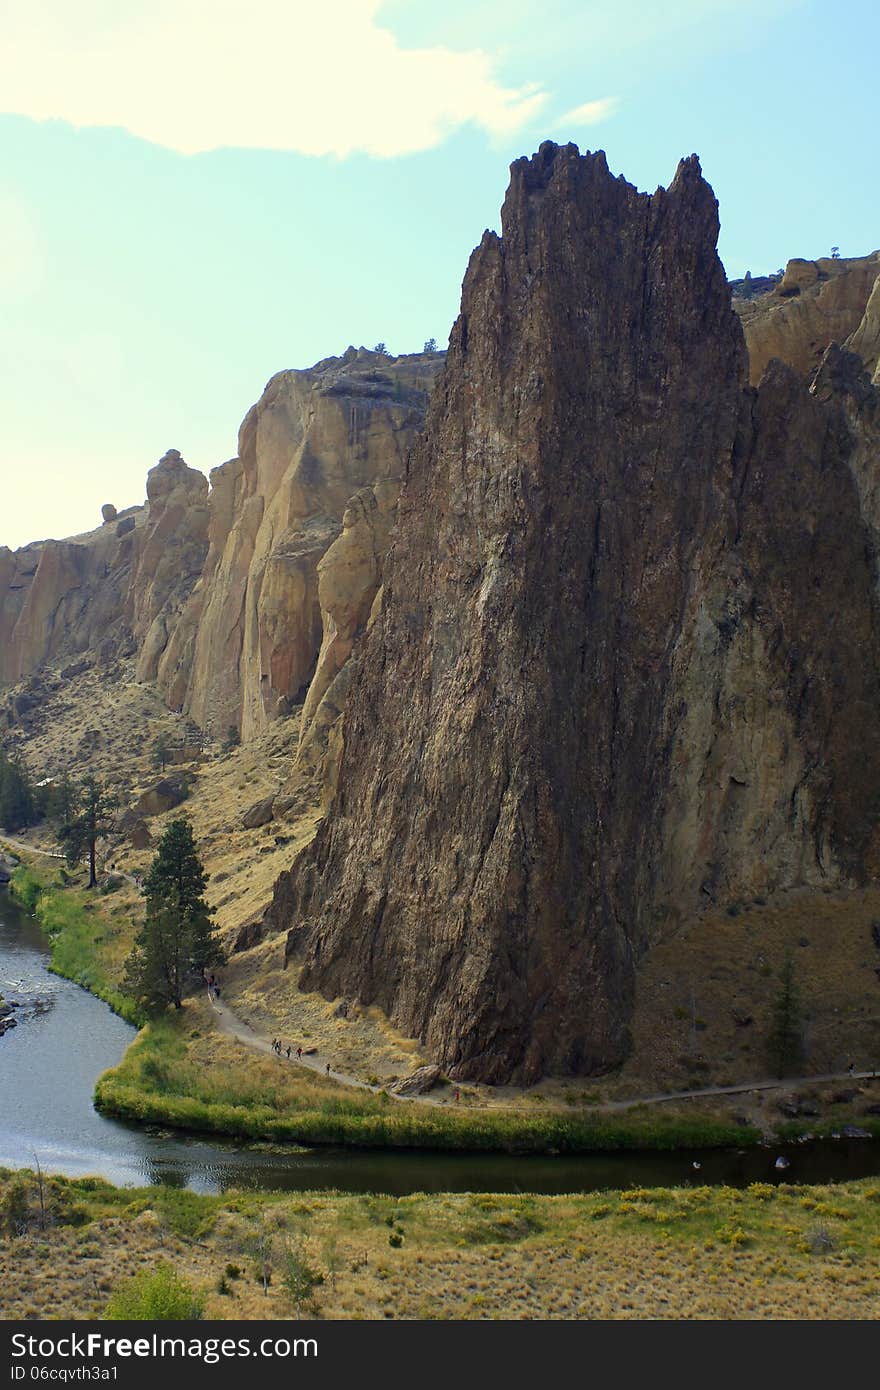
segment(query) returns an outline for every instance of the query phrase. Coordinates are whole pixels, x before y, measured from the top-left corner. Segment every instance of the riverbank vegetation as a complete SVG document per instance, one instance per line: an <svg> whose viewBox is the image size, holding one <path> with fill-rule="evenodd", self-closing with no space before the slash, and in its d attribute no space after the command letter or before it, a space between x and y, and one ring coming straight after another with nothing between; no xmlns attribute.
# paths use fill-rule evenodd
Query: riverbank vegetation
<svg viewBox="0 0 880 1390"><path fill-rule="evenodd" d="M120 982L123 961L130 947L129 905L122 901L100 910L93 894L71 883L65 885L61 877L21 864L13 874L10 886L11 895L27 911L35 916L46 933L50 944L50 969L82 986L102 999L119 1015L139 1027L146 1016L136 1002L123 992Z"/></svg>
<svg viewBox="0 0 880 1390"><path fill-rule="evenodd" d="M418 1194L398 1199L382 1195L243 1193L204 1195L167 1188L117 1189L96 1179L44 1178L42 1225L36 1174L0 1172L0 1270L5 1318L96 1318L131 1296L130 1278L168 1264L206 1318L554 1318L567 1319L742 1318L833 1319L875 1317L880 1290L880 1185L873 1179L845 1185L645 1189L577 1195Z"/></svg>
<svg viewBox="0 0 880 1390"><path fill-rule="evenodd" d="M579 1107L487 1108L458 1105L395 1101L383 1092L354 1089L302 1066L256 1053L214 1030L212 1013L202 1000L192 1000L178 1014L151 1021L128 1050L121 1064L100 1077L95 1091L98 1109L120 1118L254 1140L377 1147L448 1149L533 1153L717 1147L758 1143L760 1131L690 1107L688 1111L645 1106L613 1115Z"/></svg>
<svg viewBox="0 0 880 1390"><path fill-rule="evenodd" d="M122 1119L253 1141L404 1148L539 1153L747 1146L772 1135L794 1137L806 1132L827 1133L852 1120L865 1130L880 1132L880 1117L866 1113L871 1099L854 1088L835 1102L836 1092L804 1106L804 1117L790 1104L782 1111L768 1095L765 1109L759 1095L639 1107L619 1112L600 1109L596 1093L572 1086L554 1097L536 1092L489 1102L483 1088L460 1086L458 1104L449 1085L426 1102L400 1102L381 1092L348 1086L287 1059L261 1053L220 1032L208 1002L200 994L149 1023L118 1065L98 1080L95 1101L104 1112ZM124 963L131 945L134 915L141 902L133 889L99 896L63 882L62 873L20 867L14 877L14 894L46 927L52 946L52 968L99 994L130 1022L143 1023L143 1016L121 987Z"/></svg>

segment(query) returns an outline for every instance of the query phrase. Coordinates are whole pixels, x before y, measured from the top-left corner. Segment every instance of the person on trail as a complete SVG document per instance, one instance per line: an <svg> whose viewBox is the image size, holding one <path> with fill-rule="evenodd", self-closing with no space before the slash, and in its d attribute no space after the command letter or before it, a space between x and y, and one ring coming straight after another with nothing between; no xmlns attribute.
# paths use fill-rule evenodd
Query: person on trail
<svg viewBox="0 0 880 1390"><path fill-rule="evenodd" d="M855 1065L854 1061L850 1061L847 1069L849 1074L853 1075L855 1069Z"/></svg>
<svg viewBox="0 0 880 1390"><path fill-rule="evenodd" d="M273 1038L272 1041L271 1045L273 1050L277 1050L277 1039Z"/></svg>
<svg viewBox="0 0 880 1390"><path fill-rule="evenodd" d="M297 1056L298 1060L301 1060L302 1056L302 1047L298 1045L297 1052Z"/></svg>
<svg viewBox="0 0 880 1390"><path fill-rule="evenodd" d="M288 1060L290 1060L291 1055L291 1051L292 1049L290 1045L288 1045L286 1051L286 1055Z"/></svg>
<svg viewBox="0 0 880 1390"><path fill-rule="evenodd" d="M326 1065L326 1073L329 1077L330 1073L330 1065L329 1061Z"/></svg>

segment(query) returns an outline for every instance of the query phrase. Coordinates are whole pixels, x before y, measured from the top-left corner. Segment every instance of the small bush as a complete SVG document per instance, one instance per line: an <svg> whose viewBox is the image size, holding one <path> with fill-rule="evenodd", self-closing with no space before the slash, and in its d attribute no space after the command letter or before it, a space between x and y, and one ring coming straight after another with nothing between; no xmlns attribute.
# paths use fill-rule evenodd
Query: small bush
<svg viewBox="0 0 880 1390"><path fill-rule="evenodd" d="M806 1237L806 1243L809 1253L816 1255L822 1255L830 1253L835 1249L835 1241L826 1225L819 1225L810 1229Z"/></svg>
<svg viewBox="0 0 880 1390"><path fill-rule="evenodd" d="M315 1288L324 1282L324 1275L311 1264L307 1256L304 1243L300 1237L295 1237L286 1246L283 1257L283 1283L298 1310L309 1297Z"/></svg>
<svg viewBox="0 0 880 1390"><path fill-rule="evenodd" d="M104 1317L108 1320L179 1321L200 1320L204 1313L204 1298L191 1287L188 1282L175 1272L170 1264L162 1263L153 1271L143 1271L118 1286L111 1296L105 1308Z"/></svg>

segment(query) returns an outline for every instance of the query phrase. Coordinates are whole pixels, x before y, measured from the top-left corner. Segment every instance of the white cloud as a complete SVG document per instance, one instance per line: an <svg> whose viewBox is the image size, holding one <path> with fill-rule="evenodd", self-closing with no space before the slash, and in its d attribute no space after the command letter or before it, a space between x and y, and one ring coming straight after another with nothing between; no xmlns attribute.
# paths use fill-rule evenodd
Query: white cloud
<svg viewBox="0 0 880 1390"><path fill-rule="evenodd" d="M599 123L613 115L617 108L619 100L615 97L607 97L586 102L570 110L555 123L556 128L577 128Z"/></svg>
<svg viewBox="0 0 880 1390"><path fill-rule="evenodd" d="M535 84L507 88L497 80L493 57L483 50L455 51L439 46L405 50L377 18L383 0L307 0L77 0L16 0L4 8L3 38L0 42L0 110L39 119L60 118L79 126L114 126L187 155L227 146L294 150L311 155L366 153L386 158L436 146L452 131L470 121L497 138L509 137L529 122L545 104L546 94Z"/></svg>

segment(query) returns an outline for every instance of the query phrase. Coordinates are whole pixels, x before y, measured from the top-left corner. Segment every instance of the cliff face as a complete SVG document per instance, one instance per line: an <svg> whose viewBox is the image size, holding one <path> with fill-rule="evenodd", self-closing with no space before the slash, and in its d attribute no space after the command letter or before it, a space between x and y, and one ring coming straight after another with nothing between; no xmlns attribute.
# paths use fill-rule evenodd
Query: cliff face
<svg viewBox="0 0 880 1390"><path fill-rule="evenodd" d="M364 486L402 476L406 454L423 423L428 389L443 360L439 355L393 359L351 348L340 358L330 358L307 371L285 371L274 377L241 426L238 458L212 473L210 547L200 581L158 665L158 678L172 707L180 706L201 726L218 735L235 725L246 740L307 695L323 637L317 565L342 530L342 519L352 495Z"/></svg>
<svg viewBox="0 0 880 1390"><path fill-rule="evenodd" d="M96 530L68 540L35 542L14 552L0 546L0 685L14 683L48 661L89 651L115 650L128 639L122 615L131 580L137 534L146 521L146 509L134 508Z"/></svg>
<svg viewBox="0 0 880 1390"><path fill-rule="evenodd" d="M880 251L857 258L823 258L816 261L797 259L789 260L782 280L771 292L756 299L735 301L741 316L749 352L751 382L757 385L772 358L778 358L805 375L815 370L828 346L835 341L860 354L871 373L877 371L880 346Z"/></svg>
<svg viewBox="0 0 880 1390"><path fill-rule="evenodd" d="M306 696L323 653L312 701L316 707L364 627L359 610L376 595L405 456L422 425L430 388L444 358L439 353L393 358L351 347L342 357L326 359L307 371L286 371L273 378L240 427L239 456L211 472L211 485L172 448L147 477L147 506L118 514L108 503L102 528L69 541L37 543L14 553L0 548L0 684L12 683L59 656L136 651L138 680L156 681L170 709L184 711L211 734L223 736L233 724L247 740ZM373 519L354 531L355 548L371 533L368 573L350 559L336 566L326 618L336 611L345 633L324 632L318 565L343 530L349 501L354 515ZM326 702L320 716L321 739L307 763L323 768L332 719ZM346 582L358 590L345 597Z"/></svg>
<svg viewBox="0 0 880 1390"><path fill-rule="evenodd" d="M54 659L87 653L105 660L120 652L137 652L139 679L153 679L167 636L202 567L207 547L207 481L201 473L188 467L177 450L170 450L147 477L147 504L118 513L110 503L103 508L104 524L94 531L68 540L38 542L14 552L0 548L0 685L13 683Z"/></svg>
<svg viewBox="0 0 880 1390"><path fill-rule="evenodd" d="M550 145L513 165L500 239L488 232L470 261L445 371L432 400L425 437L412 453L384 577L383 606L349 675L339 787L314 841L277 885L268 924L290 928L287 952L304 957L303 986L379 1004L456 1076L495 1081L609 1067L625 1053L636 958L669 918L712 900L807 882L850 883L874 869L879 778L877 613L871 544L852 462L865 441L870 403L840 390L829 367L813 394L794 371L777 363L756 393L748 388L746 349L715 248L718 209L695 158L682 163L670 188L647 197L608 173L604 158Z"/></svg>

